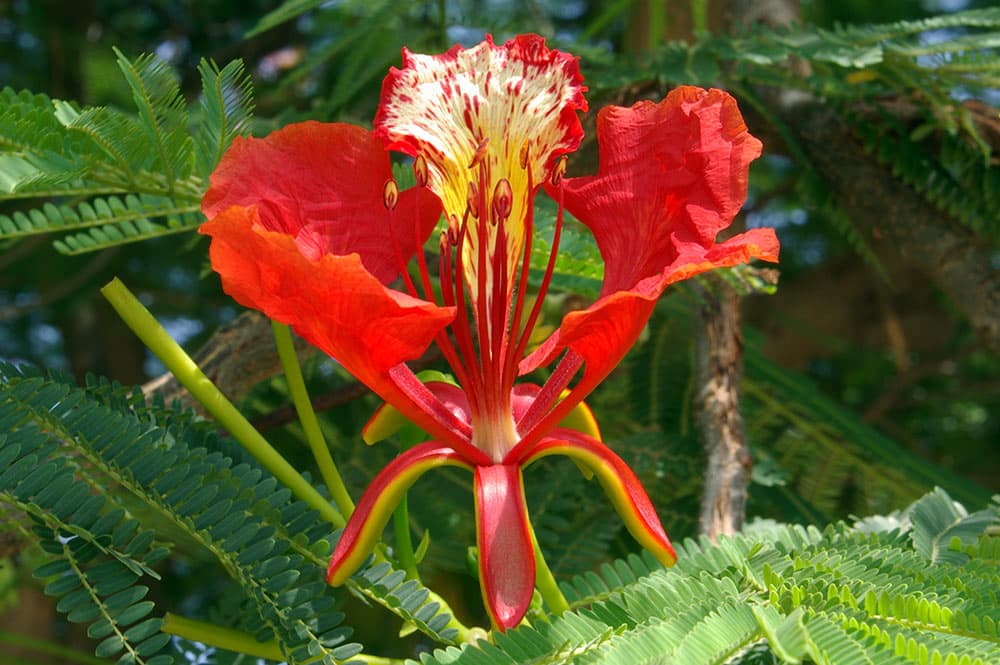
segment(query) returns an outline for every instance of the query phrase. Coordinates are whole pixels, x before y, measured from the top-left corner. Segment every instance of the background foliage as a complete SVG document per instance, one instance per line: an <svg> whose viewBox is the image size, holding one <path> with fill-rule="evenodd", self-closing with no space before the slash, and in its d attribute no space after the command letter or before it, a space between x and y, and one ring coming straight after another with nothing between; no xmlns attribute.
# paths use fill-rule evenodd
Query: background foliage
<svg viewBox="0 0 1000 665"><path fill-rule="evenodd" d="M986 311L929 261L951 236L992 258L992 273L963 272L996 303L1000 196L1000 11L986 3L801 2L801 24L782 25L780 3L763 3L758 27L729 27L717 3L471 2L236 2L0 1L0 197L0 356L17 364L0 367L0 609L0 661L27 662L233 662L234 655L175 640L160 632L164 611L213 621L258 637L274 657L350 659L361 651L435 662L824 662L997 662L998 652L996 500L1000 470L1000 344L978 322ZM747 346L742 406L754 459L747 533L718 545L688 541L677 569L666 573L639 556L602 498L568 466L546 460L528 470L526 486L541 546L573 599L573 612L551 621L538 609L532 624L479 651L455 645L448 614L424 589L387 567L367 569L345 594L326 589L321 574L334 532L230 441L181 406L153 402L95 375L135 386L163 371L97 295L97 286L120 275L185 346L194 349L239 312L206 269L206 244L194 234L207 177L231 137L307 118L370 123L382 78L404 44L420 52L478 40L486 30L499 38L530 30L581 56L592 108L661 95L675 84L720 85L733 91L768 152L754 167L744 224L777 226L783 248L778 291L745 297ZM642 342L591 401L606 438L641 476L673 538L696 537L703 460L693 415L692 313L701 292L678 286L658 309ZM421 573L468 625L485 622L465 550L473 541L469 477L449 468L410 492L412 528L430 538ZM919 253L900 248L894 224L923 229L920 219L868 219L816 159L809 140L822 140L832 121L932 218ZM377 403L327 359L314 357L305 365L308 386L333 405L320 418L354 496L396 449L392 442L365 448L357 433ZM308 472L312 464L298 424L281 416L289 398L282 378L254 386L239 405L295 465ZM596 292L601 263L586 234L568 229L545 324ZM885 210L893 203L878 182L860 181L860 192ZM576 173L593 170L596 151L589 141L570 167ZM747 294L765 290L750 273L727 277ZM801 113L805 99L827 116Z"/></svg>

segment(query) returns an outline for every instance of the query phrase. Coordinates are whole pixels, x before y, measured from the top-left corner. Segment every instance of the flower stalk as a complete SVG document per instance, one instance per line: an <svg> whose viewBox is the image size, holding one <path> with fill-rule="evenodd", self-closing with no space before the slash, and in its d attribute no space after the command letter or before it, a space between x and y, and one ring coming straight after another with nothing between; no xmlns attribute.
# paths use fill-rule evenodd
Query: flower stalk
<svg viewBox="0 0 1000 665"><path fill-rule="evenodd" d="M349 518L355 507L336 466L322 432L306 388L289 327L272 320L272 327L277 349L291 397L307 440L328 491L342 514Z"/></svg>
<svg viewBox="0 0 1000 665"><path fill-rule="evenodd" d="M205 645L272 661L283 661L287 659L276 641L260 642L251 634L238 630L184 617L171 613L166 613L161 628L162 632ZM351 662L360 662L369 665L402 665L403 660L362 654L358 654L350 658ZM309 660L303 661L303 665L320 661L321 656Z"/></svg>
<svg viewBox="0 0 1000 665"><path fill-rule="evenodd" d="M121 281L117 277L100 290L126 324L206 410L249 452L270 472L290 489L295 496L317 511L326 520L340 529L347 523L344 516L326 499L293 467L264 438L201 370L193 360Z"/></svg>

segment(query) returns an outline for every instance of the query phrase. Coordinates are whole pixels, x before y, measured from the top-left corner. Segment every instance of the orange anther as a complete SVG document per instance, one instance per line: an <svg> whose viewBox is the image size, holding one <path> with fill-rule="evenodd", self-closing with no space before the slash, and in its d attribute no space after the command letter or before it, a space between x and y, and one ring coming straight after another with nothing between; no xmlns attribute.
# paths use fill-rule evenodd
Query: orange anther
<svg viewBox="0 0 1000 665"><path fill-rule="evenodd" d="M497 182L493 195L493 217L491 221L494 223L505 221L511 213L513 205L513 194L511 186L507 179L503 178Z"/></svg>
<svg viewBox="0 0 1000 665"><path fill-rule="evenodd" d="M566 171L567 163L567 156L562 156L556 163L553 168L551 176L551 182L553 186L558 186L560 183Z"/></svg>
<svg viewBox="0 0 1000 665"><path fill-rule="evenodd" d="M415 159L413 167L416 181L418 185L422 187L427 185L428 179L428 169L426 161L423 155L418 155Z"/></svg>
<svg viewBox="0 0 1000 665"><path fill-rule="evenodd" d="M470 169L478 166L482 160L484 158L489 141L489 137L485 137L480 143L474 155L469 164Z"/></svg>
<svg viewBox="0 0 1000 665"><path fill-rule="evenodd" d="M480 197L479 190L475 183L470 180L467 197L467 208L471 217L478 220L480 212Z"/></svg>
<svg viewBox="0 0 1000 665"><path fill-rule="evenodd" d="M398 187L395 181L390 178L384 183L383 198L384 204L387 210L393 210L398 203L399 193Z"/></svg>

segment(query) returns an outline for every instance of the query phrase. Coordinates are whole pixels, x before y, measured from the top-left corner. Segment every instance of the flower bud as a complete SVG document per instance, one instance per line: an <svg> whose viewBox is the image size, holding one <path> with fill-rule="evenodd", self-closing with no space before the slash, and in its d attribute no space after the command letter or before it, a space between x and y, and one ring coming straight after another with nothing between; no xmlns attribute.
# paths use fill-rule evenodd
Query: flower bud
<svg viewBox="0 0 1000 665"><path fill-rule="evenodd" d="M399 194L398 187L395 181L391 178L386 180L383 191L383 201L387 210L393 210L398 202Z"/></svg>

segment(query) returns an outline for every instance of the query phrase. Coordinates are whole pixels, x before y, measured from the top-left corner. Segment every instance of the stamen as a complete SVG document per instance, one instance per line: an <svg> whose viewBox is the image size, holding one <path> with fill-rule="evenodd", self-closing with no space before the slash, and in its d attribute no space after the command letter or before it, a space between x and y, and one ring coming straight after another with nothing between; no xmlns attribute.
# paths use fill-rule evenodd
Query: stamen
<svg viewBox="0 0 1000 665"><path fill-rule="evenodd" d="M460 226L459 221L456 215L453 214L448 216L447 227L448 241L452 247L456 246L459 241Z"/></svg>
<svg viewBox="0 0 1000 665"><path fill-rule="evenodd" d="M519 340L524 304L526 297L534 228L534 213L533 206L529 206L525 220L524 235L525 240L523 249L521 269L518 277L517 292L514 298L514 311L510 326L509 336L511 340ZM504 363L503 382L505 386L513 386L516 377L519 358L515 348L514 352L506 345ZM526 165L528 184L528 192L533 191L535 186L531 164Z"/></svg>
<svg viewBox="0 0 1000 665"><path fill-rule="evenodd" d="M454 272L448 269L441 272L443 278L446 274L453 289L448 290L454 294L454 304L456 308L456 317L453 324L456 343L467 367L475 367L475 353L465 300L465 286L462 277L464 270L464 245L468 234L467 229L469 214L468 208L462 221L457 237ZM470 381L466 391L470 399L470 406L474 411L478 409L477 403L479 395L483 394L482 372L469 372Z"/></svg>
<svg viewBox="0 0 1000 665"><path fill-rule="evenodd" d="M415 287L409 275L406 265L406 261L403 256L397 237L394 210L398 201L398 187L393 179L389 178L384 185L383 196L384 203L389 213L389 232L398 268L410 295L414 297L419 297Z"/></svg>
<svg viewBox="0 0 1000 665"><path fill-rule="evenodd" d="M399 196L399 191L396 183L391 177L385 181L383 192L383 201L387 210L394 210L398 202Z"/></svg>
<svg viewBox="0 0 1000 665"><path fill-rule="evenodd" d="M520 153L520 165L523 170L528 170L529 158L529 149L530 143L526 142L522 147Z"/></svg>
<svg viewBox="0 0 1000 665"><path fill-rule="evenodd" d="M564 212L563 193L564 189L562 176L565 172L566 157L562 157L553 170L553 182L558 187L557 216L548 263L533 306L516 348L515 356L520 359L525 351L535 324L540 313L554 270L554 265L558 254L558 250L564 218ZM530 260L526 257L526 261Z"/></svg>

